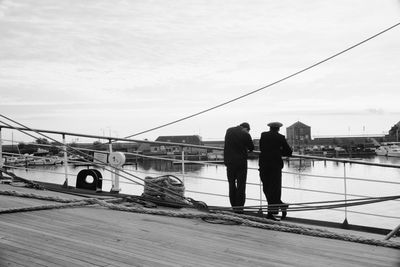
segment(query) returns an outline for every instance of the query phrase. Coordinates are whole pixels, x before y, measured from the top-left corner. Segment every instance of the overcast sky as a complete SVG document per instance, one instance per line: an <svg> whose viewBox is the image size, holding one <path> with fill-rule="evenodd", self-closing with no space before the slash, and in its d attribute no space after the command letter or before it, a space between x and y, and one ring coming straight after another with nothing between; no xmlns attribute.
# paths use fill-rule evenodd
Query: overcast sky
<svg viewBox="0 0 400 267"><path fill-rule="evenodd" d="M347 48L387 28L400 22L400 0L249 0L210 1L200 0L62 0L0 0L0 114L33 128L122 137L135 134L182 118L230 100L279 80ZM281 121L286 128L298 120L310 126L313 136L334 135L382 134L400 120L400 25L372 40L315 68L244 98L201 115L133 138L154 140L159 135L201 135L204 140L223 139L226 128L249 121L253 138L258 138L270 121Z"/></svg>

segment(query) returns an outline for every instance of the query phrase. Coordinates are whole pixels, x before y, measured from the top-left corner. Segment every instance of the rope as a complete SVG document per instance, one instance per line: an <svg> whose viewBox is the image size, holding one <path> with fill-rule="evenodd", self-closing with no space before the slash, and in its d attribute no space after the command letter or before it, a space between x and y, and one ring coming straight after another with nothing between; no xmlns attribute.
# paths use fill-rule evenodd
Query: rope
<svg viewBox="0 0 400 267"><path fill-rule="evenodd" d="M13 173L8 171L3 167L4 168L0 168L0 172L6 174L11 177L13 181L16 180L16 181L20 181L26 184L26 187L38 189L43 190L44 188L37 183L36 183L32 181L18 176Z"/></svg>
<svg viewBox="0 0 400 267"><path fill-rule="evenodd" d="M34 211L42 210L55 209L67 208L84 206L89 205L94 203L88 203L86 199L85 201L71 203L59 204L52 204L35 206L16 208L12 208L1 210L0 209L0 214L13 213L21 212Z"/></svg>
<svg viewBox="0 0 400 267"><path fill-rule="evenodd" d="M106 208L119 211L141 213L143 214L167 216L171 217L210 220L222 220L256 228L292 233L339 240L359 243L398 249L400 249L400 243L395 242L388 240L378 240L370 238L365 238L347 234L339 234L326 230L300 226L284 222L273 221L265 218L262 218L245 215L234 214L226 212L211 213L175 212L165 210L151 209L145 208L141 206L129 207L110 203L104 200L93 198L81 200L71 199L62 199L58 197L46 197L34 194L20 193L13 191L0 191L0 194L10 196L23 197L27 197L39 199L52 200L58 202L66 202L66 204L58 205L54 204L23 208L13 208L0 211L0 213L5 213L27 211L43 209L54 209L72 207L76 207L97 204Z"/></svg>
<svg viewBox="0 0 400 267"><path fill-rule="evenodd" d="M64 199L57 196L46 196L29 193L23 193L15 191L10 190L6 190L4 191L0 191L0 195L11 196L19 197L36 199L41 200L52 201L62 203L71 203L80 202L83 200L81 199ZM88 198L88 200L95 199L93 198Z"/></svg>

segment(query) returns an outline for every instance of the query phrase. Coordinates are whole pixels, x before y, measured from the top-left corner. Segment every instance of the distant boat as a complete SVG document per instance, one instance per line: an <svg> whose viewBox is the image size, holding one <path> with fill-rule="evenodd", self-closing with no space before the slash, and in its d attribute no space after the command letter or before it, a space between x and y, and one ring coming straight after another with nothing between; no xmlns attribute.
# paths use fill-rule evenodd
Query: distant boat
<svg viewBox="0 0 400 267"><path fill-rule="evenodd" d="M19 165L25 163L26 159L23 157L6 157L5 159L5 163L11 165Z"/></svg>
<svg viewBox="0 0 400 267"><path fill-rule="evenodd" d="M51 156L53 157L39 158L35 158L27 163L29 164L27 165L36 166L51 165L62 164L62 159L56 156Z"/></svg>
<svg viewBox="0 0 400 267"><path fill-rule="evenodd" d="M24 154L26 155L14 156L4 158L4 163L8 165L17 166L24 166L30 162L32 160L28 154Z"/></svg>
<svg viewBox="0 0 400 267"><path fill-rule="evenodd" d="M55 160L54 160L50 158L39 158L35 159L28 163L30 165L40 166L45 165L55 165Z"/></svg>
<svg viewBox="0 0 400 267"><path fill-rule="evenodd" d="M378 156L398 157L400 157L400 147L398 142L389 142L385 143L382 143L381 146L376 149L375 152Z"/></svg>

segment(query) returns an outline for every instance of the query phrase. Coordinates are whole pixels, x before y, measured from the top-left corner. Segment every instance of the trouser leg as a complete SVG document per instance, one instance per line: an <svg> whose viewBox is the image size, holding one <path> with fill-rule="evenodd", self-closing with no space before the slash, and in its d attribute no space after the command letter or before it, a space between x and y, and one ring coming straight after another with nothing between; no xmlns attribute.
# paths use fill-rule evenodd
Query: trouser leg
<svg viewBox="0 0 400 267"><path fill-rule="evenodd" d="M269 206L268 211L270 213L277 213L279 209L278 207L274 206L271 207L270 205L275 205L280 204L282 203L280 199L281 197L281 170L279 169L260 169L260 176L261 180L263 183L263 190L267 200Z"/></svg>
<svg viewBox="0 0 400 267"><path fill-rule="evenodd" d="M239 164L231 165L227 165L227 174L229 185L229 196L230 202L232 207L237 206L244 206L246 194L245 193L246 189L247 171L247 161L246 164L242 164L238 165Z"/></svg>
<svg viewBox="0 0 400 267"><path fill-rule="evenodd" d="M236 185L236 177L233 165L227 165L227 175L229 186L229 198L231 206L236 206L236 190L237 192Z"/></svg>
<svg viewBox="0 0 400 267"><path fill-rule="evenodd" d="M246 198L246 190L247 170L247 166L245 167L242 166L242 167L238 169L237 176L237 196L236 194L237 203L236 201L237 206L244 206Z"/></svg>

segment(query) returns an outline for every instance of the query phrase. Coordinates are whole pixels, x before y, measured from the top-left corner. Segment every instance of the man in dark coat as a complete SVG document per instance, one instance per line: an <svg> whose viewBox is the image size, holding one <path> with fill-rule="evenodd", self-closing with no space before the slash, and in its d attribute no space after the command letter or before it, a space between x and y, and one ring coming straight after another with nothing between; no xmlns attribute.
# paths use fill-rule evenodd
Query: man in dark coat
<svg viewBox="0 0 400 267"><path fill-rule="evenodd" d="M227 129L225 137L224 150L224 163L227 168L227 176L229 184L229 195L230 203L236 212L241 213L243 212L243 207L245 203L245 197L247 174L247 164L248 152L254 150L254 145L251 137L249 133L250 129L249 124L245 122L238 126Z"/></svg>
<svg viewBox="0 0 400 267"><path fill-rule="evenodd" d="M273 208L269 207L267 218L274 220L278 220L272 215L278 213L279 208L279 204L283 204L280 207L286 213L286 208L289 206L281 201L282 173L283 163L282 156L292 156L292 150L283 135L278 132L282 124L278 122L273 122L268 124L270 131L261 133L260 144L259 168L260 176L263 186L263 190L269 205L274 205Z"/></svg>

